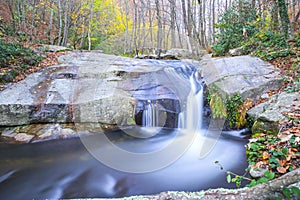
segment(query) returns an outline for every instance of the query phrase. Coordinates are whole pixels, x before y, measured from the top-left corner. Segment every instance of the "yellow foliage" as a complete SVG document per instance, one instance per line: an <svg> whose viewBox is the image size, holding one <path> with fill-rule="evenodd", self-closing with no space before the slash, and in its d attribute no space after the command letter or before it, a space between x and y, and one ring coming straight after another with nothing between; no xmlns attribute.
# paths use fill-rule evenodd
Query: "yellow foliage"
<svg viewBox="0 0 300 200"><path fill-rule="evenodd" d="M236 116L236 125L238 128L243 127L246 123L246 114L249 109L253 106L253 102L252 99L248 98L247 98L241 106L240 106L238 110L238 114Z"/></svg>
<svg viewBox="0 0 300 200"><path fill-rule="evenodd" d="M125 14L121 13L120 9L116 2L113 1L115 0L95 0L94 5L94 11L93 9L94 14L92 22L93 30L98 33L108 35L114 35L125 31L125 24L126 18Z"/></svg>
<svg viewBox="0 0 300 200"><path fill-rule="evenodd" d="M212 93L214 94L211 94L211 98L209 103L213 113L213 117L216 118L225 118L227 116L226 107L223 100L221 96L216 93Z"/></svg>

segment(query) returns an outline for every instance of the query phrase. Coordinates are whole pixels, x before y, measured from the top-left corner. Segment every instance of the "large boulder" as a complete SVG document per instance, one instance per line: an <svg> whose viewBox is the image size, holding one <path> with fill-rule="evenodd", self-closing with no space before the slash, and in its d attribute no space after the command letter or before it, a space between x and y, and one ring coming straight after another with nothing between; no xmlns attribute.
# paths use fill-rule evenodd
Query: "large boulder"
<svg viewBox="0 0 300 200"><path fill-rule="evenodd" d="M279 131L279 121L284 119L286 117L282 114L287 111L291 110L293 105L300 105L300 94L296 92L294 93L290 93L282 92L282 93L272 96L267 102L260 104L257 106L249 110L247 113L252 119L255 122L252 128L252 132L255 133L264 133L262 132L273 134L277 134Z"/></svg>
<svg viewBox="0 0 300 200"><path fill-rule="evenodd" d="M196 67L180 61L172 61L142 60L132 59L103 54L97 51L87 52L75 51L63 56L59 58L60 65L47 68L39 72L30 75L24 80L0 92L0 126L13 126L37 123L66 123L70 122L81 123L100 123L104 124L125 126L130 125L135 125L136 122L141 123L140 119L145 108L147 104L160 104L158 108L159 112L167 112L167 123L169 127L176 127L176 116L181 110L181 100L187 97L191 87L189 78L196 69Z"/></svg>
<svg viewBox="0 0 300 200"><path fill-rule="evenodd" d="M235 56L237 57L215 58L208 58L201 61L199 65L202 70L204 79L209 87L213 85L229 96L238 93L244 98L251 98L255 100L259 98L262 94L269 90L274 89L279 89L281 85L282 79L280 75L280 71L274 66L255 57L247 56Z"/></svg>

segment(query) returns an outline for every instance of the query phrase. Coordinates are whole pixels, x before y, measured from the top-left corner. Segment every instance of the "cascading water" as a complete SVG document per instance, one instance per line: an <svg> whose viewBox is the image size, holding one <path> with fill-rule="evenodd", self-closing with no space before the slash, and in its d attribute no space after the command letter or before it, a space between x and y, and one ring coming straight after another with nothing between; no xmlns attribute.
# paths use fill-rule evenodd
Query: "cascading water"
<svg viewBox="0 0 300 200"><path fill-rule="evenodd" d="M144 110L143 112L142 121L142 126L145 127L157 127L159 124L159 111L156 105L151 102L151 100L148 100Z"/></svg>
<svg viewBox="0 0 300 200"><path fill-rule="evenodd" d="M191 89L186 101L185 108L179 115L178 120L178 128L181 129L186 129L189 131L197 131L197 132L201 129L202 125L203 100L203 88L201 84L199 81L198 72L193 72L193 73L190 77Z"/></svg>
<svg viewBox="0 0 300 200"><path fill-rule="evenodd" d="M53 140L41 143L22 145L14 145L0 144L0 196L4 199L20 199L26 197L32 199L89 198L100 198L127 197L132 195L155 194L165 191L199 191L204 189L224 187L229 189L236 186L226 183L226 174L213 164L218 161L226 166L226 170L241 174L248 165L245 155L245 147L246 141L238 141L221 138L215 143L216 139L208 137L203 134L197 134L201 128L202 117L203 89L199 75L194 66L178 61L162 62L155 60L149 64L145 60L135 61L125 65L134 73L128 85L139 86L125 90L135 92L133 97L139 100L138 114L138 126L130 127L117 131L95 134L87 129L82 132L88 134L80 139L76 138L68 140ZM203 144L211 144L206 152L211 152L208 156L199 158L205 148ZM103 165L105 158L118 165ZM101 159L94 157L104 152L106 156ZM149 74L151 68L153 75L144 76L146 69ZM127 172L126 168L134 169L132 174ZM179 113L178 128L176 118ZM143 74L137 77L136 71ZM84 111L89 113L91 108ZM175 123L170 126L170 121ZM24 184L25 180L29 184Z"/></svg>

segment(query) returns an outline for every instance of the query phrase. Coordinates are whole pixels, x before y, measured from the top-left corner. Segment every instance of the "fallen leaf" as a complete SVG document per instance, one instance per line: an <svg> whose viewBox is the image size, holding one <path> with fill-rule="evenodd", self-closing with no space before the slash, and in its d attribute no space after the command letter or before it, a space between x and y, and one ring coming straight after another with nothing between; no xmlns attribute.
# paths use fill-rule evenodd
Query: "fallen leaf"
<svg viewBox="0 0 300 200"><path fill-rule="evenodd" d="M276 168L278 172L282 174L286 173L286 169L283 167L278 167Z"/></svg>
<svg viewBox="0 0 300 200"><path fill-rule="evenodd" d="M264 152L263 155L263 159L265 160L269 158L270 156L268 152Z"/></svg>

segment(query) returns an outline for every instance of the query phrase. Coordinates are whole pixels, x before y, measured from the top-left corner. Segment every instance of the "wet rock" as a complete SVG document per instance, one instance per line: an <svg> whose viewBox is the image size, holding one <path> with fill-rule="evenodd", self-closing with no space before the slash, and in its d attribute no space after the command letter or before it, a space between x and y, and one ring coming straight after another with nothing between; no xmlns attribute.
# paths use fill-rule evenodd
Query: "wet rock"
<svg viewBox="0 0 300 200"><path fill-rule="evenodd" d="M38 138L43 140L48 139L55 139L59 137L61 133L61 128L59 124L54 124L56 125L46 125L46 127L42 129L42 130L37 133L38 134Z"/></svg>
<svg viewBox="0 0 300 200"><path fill-rule="evenodd" d="M67 129L61 129L60 136L63 138L70 138L76 136L77 134L75 131L69 128L65 128Z"/></svg>
<svg viewBox="0 0 300 200"><path fill-rule="evenodd" d="M31 141L34 137L34 135L30 135L25 133L21 133L17 134L14 138L15 140L19 142L23 142L27 143Z"/></svg>
<svg viewBox="0 0 300 200"><path fill-rule="evenodd" d="M199 65L203 73L204 78L209 87L215 86L220 89L220 91L228 95L232 95L239 92L244 99L249 98L255 99L259 99L261 95L270 90L273 89L275 90L280 88L282 82L282 78L278 69L274 66L255 57L247 56L235 56L237 57L219 58L208 58L201 61Z"/></svg>
<svg viewBox="0 0 300 200"><path fill-rule="evenodd" d="M253 168L251 167L249 172L251 176L251 177L255 178L259 178L264 177L265 173L268 171L268 167L262 168Z"/></svg>
<svg viewBox="0 0 300 200"><path fill-rule="evenodd" d="M249 110L247 113L255 122L252 128L252 132L255 133L259 133L263 132L266 133L277 134L279 130L279 121L284 119L284 115L281 113L291 110L292 106L295 105L300 105L300 94L296 92L292 93L282 92L282 93L272 96L267 102L260 104L257 106Z"/></svg>
<svg viewBox="0 0 300 200"><path fill-rule="evenodd" d="M5 137L14 138L17 134L15 131L15 129L5 129L7 130L3 130L1 134L1 136Z"/></svg>
<svg viewBox="0 0 300 200"><path fill-rule="evenodd" d="M170 113L167 119L172 121L181 110L179 103L184 104L179 100L186 99L191 88L189 77L198 69L190 64L179 61L172 61L170 64L168 61L148 60L138 60L103 54L95 51L89 52L74 51L60 57L59 60L60 64L30 75L24 80L0 92L0 126L13 126L43 123L97 123L106 124L110 126L125 126L134 124L138 113L145 109L145 105L138 103L150 101L161 104L163 108L162 112L166 112ZM41 136L46 138L50 133ZM169 126L175 127L174 123Z"/></svg>

